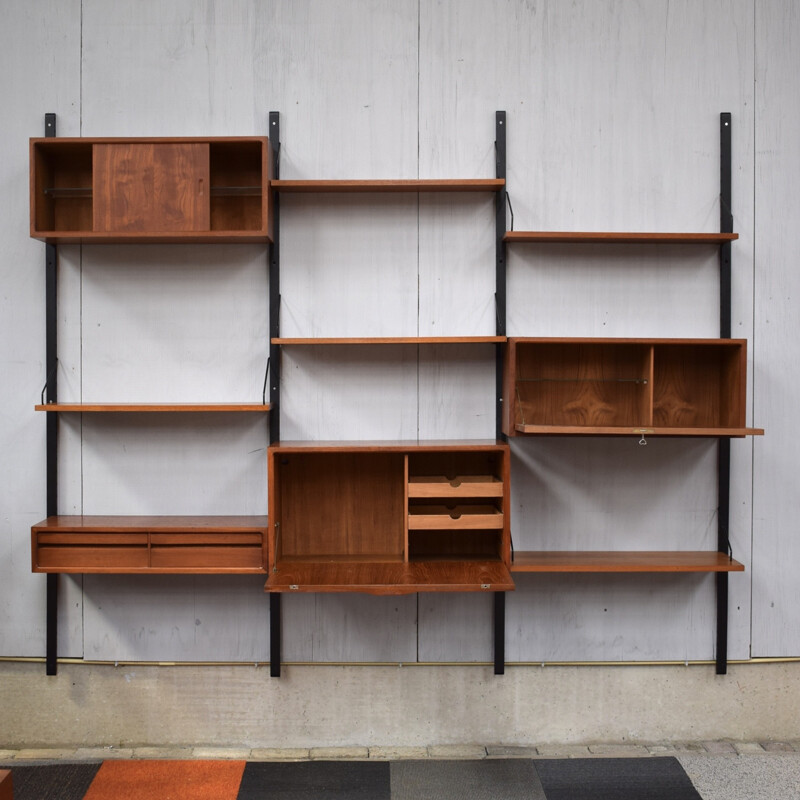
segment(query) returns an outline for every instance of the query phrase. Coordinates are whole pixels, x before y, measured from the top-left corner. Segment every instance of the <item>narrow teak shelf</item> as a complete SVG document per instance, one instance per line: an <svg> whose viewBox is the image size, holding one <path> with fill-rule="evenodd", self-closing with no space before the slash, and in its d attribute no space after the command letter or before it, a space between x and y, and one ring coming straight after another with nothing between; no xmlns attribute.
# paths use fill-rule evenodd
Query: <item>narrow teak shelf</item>
<svg viewBox="0 0 800 800"><path fill-rule="evenodd" d="M323 337L317 338L307 337L303 338L277 337L271 340L272 344L283 345L330 345L407 344L413 345L436 344L468 344L491 343L503 343L507 341L507 336L440 336L438 337Z"/></svg>
<svg viewBox="0 0 800 800"><path fill-rule="evenodd" d="M711 551L541 551L517 551L511 566L511 572L566 573L657 573L664 572L683 573L744 571L744 565L723 553Z"/></svg>
<svg viewBox="0 0 800 800"><path fill-rule="evenodd" d="M36 405L34 410L39 411L63 413L176 413L209 412L220 413L262 413L269 412L270 408L269 404L252 403L248 404L236 403L198 403L192 404L170 403L50 403Z"/></svg>
<svg viewBox="0 0 800 800"><path fill-rule="evenodd" d="M501 190L505 185L505 179L411 179L373 180L274 180L269 184L273 190L284 193L397 193L404 192L415 193L438 192L489 192Z"/></svg>
<svg viewBox="0 0 800 800"><path fill-rule="evenodd" d="M508 243L544 243L633 244L677 244L718 245L738 239L737 233L632 232L584 232L552 231L507 231L503 240Z"/></svg>

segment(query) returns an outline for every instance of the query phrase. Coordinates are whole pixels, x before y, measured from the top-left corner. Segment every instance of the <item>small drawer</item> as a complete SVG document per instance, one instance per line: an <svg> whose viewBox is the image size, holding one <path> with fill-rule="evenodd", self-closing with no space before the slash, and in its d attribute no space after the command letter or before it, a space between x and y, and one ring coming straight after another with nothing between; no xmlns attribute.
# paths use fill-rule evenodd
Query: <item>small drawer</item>
<svg viewBox="0 0 800 800"><path fill-rule="evenodd" d="M444 505L420 505L409 507L408 524L409 530L473 530L502 529L504 524L503 513L492 505L458 505L451 507Z"/></svg>
<svg viewBox="0 0 800 800"><path fill-rule="evenodd" d="M265 553L263 543L263 535L259 533L245 533L214 532L210 533L151 533L151 557L150 566L155 570L169 569L184 570L198 569L212 571L249 570L260 571L265 569Z"/></svg>
<svg viewBox="0 0 800 800"><path fill-rule="evenodd" d="M451 478L444 476L410 476L408 483L408 498L465 498L502 497L504 488L501 480L491 475L462 475Z"/></svg>
<svg viewBox="0 0 800 800"><path fill-rule="evenodd" d="M149 561L147 533L37 533L33 556L33 572L94 572L98 573L147 568Z"/></svg>

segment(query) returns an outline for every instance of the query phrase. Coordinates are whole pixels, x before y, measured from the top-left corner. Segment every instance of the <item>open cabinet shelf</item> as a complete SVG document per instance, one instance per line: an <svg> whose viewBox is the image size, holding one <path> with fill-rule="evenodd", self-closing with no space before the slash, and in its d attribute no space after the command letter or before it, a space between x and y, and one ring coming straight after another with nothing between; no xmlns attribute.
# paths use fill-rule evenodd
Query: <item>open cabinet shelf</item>
<svg viewBox="0 0 800 800"><path fill-rule="evenodd" d="M501 190L505 184L504 179L401 179L379 180L271 180L271 190L282 193L404 193L491 192Z"/></svg>
<svg viewBox="0 0 800 800"><path fill-rule="evenodd" d="M738 437L763 433L762 429L748 428L745 423L746 395L746 340L713 339L585 339L511 338L507 347L504 396L507 415L503 424L506 435L602 435Z"/></svg>

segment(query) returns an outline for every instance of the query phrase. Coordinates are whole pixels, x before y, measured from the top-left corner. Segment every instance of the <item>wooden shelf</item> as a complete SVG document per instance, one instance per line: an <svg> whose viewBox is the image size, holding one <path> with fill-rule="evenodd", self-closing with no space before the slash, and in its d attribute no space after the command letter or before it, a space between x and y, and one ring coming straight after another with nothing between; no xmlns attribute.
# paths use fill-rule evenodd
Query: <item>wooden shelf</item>
<svg viewBox="0 0 800 800"><path fill-rule="evenodd" d="M415 345L503 343L507 341L507 336L455 336L453 337L350 337L294 338L278 337L271 340L272 344L283 345L324 345L398 345Z"/></svg>
<svg viewBox="0 0 800 800"><path fill-rule="evenodd" d="M266 516L73 516L52 516L32 527L32 572L71 573L129 574L152 573L183 574L258 574L266 572L268 520Z"/></svg>
<svg viewBox="0 0 800 800"><path fill-rule="evenodd" d="M52 243L183 243L269 242L272 234L271 192L267 191L272 159L269 140L263 137L163 138L39 138L30 140L30 180L31 236Z"/></svg>
<svg viewBox="0 0 800 800"><path fill-rule="evenodd" d="M352 592L379 595L399 595L430 591L440 592L509 591L514 589L513 581L506 565L500 561L464 561L452 559L403 563L386 563L352 562L315 563L284 561L270 575L265 586L267 592Z"/></svg>
<svg viewBox="0 0 800 800"><path fill-rule="evenodd" d="M738 233L679 233L657 232L566 232L544 231L509 231L503 236L506 243L557 243L576 244L580 243L597 244L659 244L718 245L738 239Z"/></svg>
<svg viewBox="0 0 800 800"><path fill-rule="evenodd" d="M49 404L37 404L34 410L39 411L63 413L193 413L197 412L208 413L265 413L270 411L270 404L205 403L187 404L145 403L51 403Z"/></svg>
<svg viewBox="0 0 800 800"><path fill-rule="evenodd" d="M399 193L403 192L416 193L439 192L492 192L502 189L506 181L502 179L401 179L397 180L273 180L270 184L272 189L277 192L308 193Z"/></svg>
<svg viewBox="0 0 800 800"><path fill-rule="evenodd" d="M521 424L515 424L515 432L522 434L541 436L572 436L577 435L659 437L681 437L742 438L748 436L764 434L764 429L758 428L720 428L712 427L652 428L590 426L568 426Z"/></svg>
<svg viewBox="0 0 800 800"><path fill-rule="evenodd" d="M683 573L724 572L744 571L744 565L722 553L711 551L632 551L625 552L608 551L517 551L511 566L511 572L564 573L634 573L679 572Z"/></svg>
<svg viewBox="0 0 800 800"><path fill-rule="evenodd" d="M502 497L504 490L503 482L498 478L492 475L457 475L451 478L443 475L423 476L409 476L408 483L408 497L412 499L451 498L475 498Z"/></svg>
<svg viewBox="0 0 800 800"><path fill-rule="evenodd" d="M408 525L409 531L416 530L501 530L504 526L503 512L493 506L469 504L449 506L443 504L435 505L426 504L409 506Z"/></svg>

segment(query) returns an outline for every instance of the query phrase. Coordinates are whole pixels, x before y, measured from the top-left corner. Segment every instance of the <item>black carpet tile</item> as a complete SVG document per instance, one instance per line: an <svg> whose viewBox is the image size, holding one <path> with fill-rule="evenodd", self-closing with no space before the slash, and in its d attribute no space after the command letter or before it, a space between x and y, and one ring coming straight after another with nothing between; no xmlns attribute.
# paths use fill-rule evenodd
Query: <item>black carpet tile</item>
<svg viewBox="0 0 800 800"><path fill-rule="evenodd" d="M652 757L654 758L572 759L535 761L534 765L541 781L547 800L702 800L677 759L670 757Z"/></svg>
<svg viewBox="0 0 800 800"><path fill-rule="evenodd" d="M545 795L531 760L514 760L444 761L399 761L391 764L391 800L545 800Z"/></svg>
<svg viewBox="0 0 800 800"><path fill-rule="evenodd" d="M334 762L319 761L290 763L248 762L245 768L237 800L390 800L390 764L386 762Z"/></svg>
<svg viewBox="0 0 800 800"><path fill-rule="evenodd" d="M82 800L101 764L97 763L71 763L24 766L6 765L11 769L12 775L14 800Z"/></svg>

